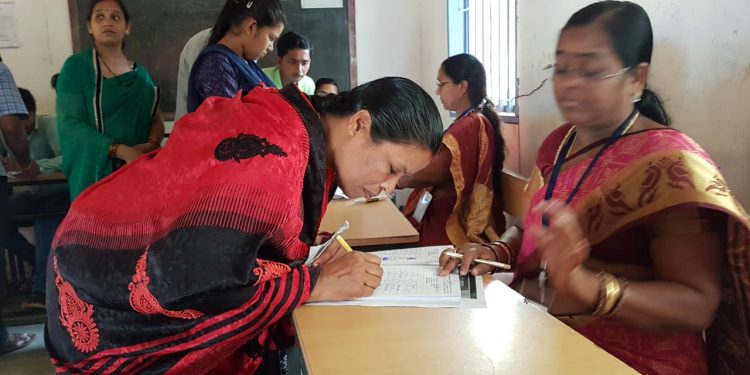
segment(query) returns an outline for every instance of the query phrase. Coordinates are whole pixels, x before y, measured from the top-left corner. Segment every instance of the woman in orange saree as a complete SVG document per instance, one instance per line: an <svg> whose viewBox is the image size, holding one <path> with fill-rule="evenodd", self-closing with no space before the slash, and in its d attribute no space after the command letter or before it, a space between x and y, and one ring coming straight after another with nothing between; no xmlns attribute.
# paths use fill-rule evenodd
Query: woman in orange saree
<svg viewBox="0 0 750 375"><path fill-rule="evenodd" d="M486 243L498 240L505 227L500 190L500 178L504 156L504 145L500 130L500 119L486 92L486 74L483 66L473 55L459 54L445 60L438 71L436 92L445 108L460 114L454 123L445 131L439 153L427 167L416 174L400 178L397 188L415 188L408 199L403 212L420 233L420 246L451 245L457 246L470 242ZM425 208L418 207L425 196L432 197Z"/></svg>
<svg viewBox="0 0 750 375"><path fill-rule="evenodd" d="M553 131L541 145L529 185L532 208L524 219L522 245L516 249L514 284L526 295L542 301L553 314L638 371L647 374L750 374L748 302L750 298L748 243L750 222L741 205L737 202L711 158L694 140L667 125L671 122L657 96L646 87L653 42L651 23L644 9L630 2L610 1L589 5L573 15L561 32L557 47L553 82L555 97L567 124ZM476 258L488 250L478 246L466 246L458 250ZM450 270L455 264L442 258L443 270ZM530 279L547 287L528 288Z"/></svg>

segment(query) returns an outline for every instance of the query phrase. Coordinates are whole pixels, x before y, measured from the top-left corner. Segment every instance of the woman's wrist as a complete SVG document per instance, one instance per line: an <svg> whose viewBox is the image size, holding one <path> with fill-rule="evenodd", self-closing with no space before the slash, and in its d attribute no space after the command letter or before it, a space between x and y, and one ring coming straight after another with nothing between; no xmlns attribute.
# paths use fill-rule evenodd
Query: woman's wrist
<svg viewBox="0 0 750 375"><path fill-rule="evenodd" d="M573 296L577 300L587 307L587 311L595 311L602 300L601 299L602 284L599 276L582 266L579 266L571 272L569 283L569 291Z"/></svg>
<svg viewBox="0 0 750 375"><path fill-rule="evenodd" d="M153 138L148 138L147 140L147 144L149 144L153 146L153 150L159 149L161 146L161 142Z"/></svg>
<svg viewBox="0 0 750 375"><path fill-rule="evenodd" d="M503 241L499 240L498 241L494 241L489 244L490 249L494 252L499 262L503 262L512 266L513 262L513 251L509 244ZM502 256L499 255L502 254Z"/></svg>
<svg viewBox="0 0 750 375"><path fill-rule="evenodd" d="M116 143L112 143L109 148L108 152L108 156L111 158L116 158L117 156L117 151L119 147L122 144Z"/></svg>
<svg viewBox="0 0 750 375"><path fill-rule="evenodd" d="M501 262L500 258L498 254L490 244L486 243L479 244L487 249L494 254L494 261L499 263ZM497 267L493 267L489 273L494 274L498 269Z"/></svg>

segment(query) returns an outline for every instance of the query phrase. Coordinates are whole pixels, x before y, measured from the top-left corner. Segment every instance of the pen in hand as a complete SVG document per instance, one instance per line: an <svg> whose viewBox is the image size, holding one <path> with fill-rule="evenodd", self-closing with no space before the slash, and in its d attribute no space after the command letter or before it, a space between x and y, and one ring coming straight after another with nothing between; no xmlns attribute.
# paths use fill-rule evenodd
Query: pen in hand
<svg viewBox="0 0 750 375"><path fill-rule="evenodd" d="M511 270L511 265L499 262L491 261L483 259L475 258L473 262L481 264L489 265L494 267L507 270ZM452 258L463 259L463 254L451 251L445 251L442 253Z"/></svg>

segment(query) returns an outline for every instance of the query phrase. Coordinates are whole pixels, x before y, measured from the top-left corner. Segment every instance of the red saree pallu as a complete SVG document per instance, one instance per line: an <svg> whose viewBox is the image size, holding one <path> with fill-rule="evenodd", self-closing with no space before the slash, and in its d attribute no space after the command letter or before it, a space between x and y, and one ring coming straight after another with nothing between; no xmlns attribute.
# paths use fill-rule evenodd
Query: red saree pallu
<svg viewBox="0 0 750 375"><path fill-rule="evenodd" d="M717 167L703 149L689 137L673 129L659 128L626 134L606 150L569 205L577 212L584 232L592 246L591 257L626 265L651 266L647 242L642 241L643 234L641 224L680 208L699 208L726 214L726 249L722 271L722 299L715 319L704 340L701 332L654 333L638 330L611 318L600 318L573 328L641 373L650 374L699 374L712 373L743 374L750 373L750 339L748 303L750 299L749 259L750 220L727 186ZM529 186L542 186L532 198L532 208L544 199L544 186L551 173L558 149L570 135L571 125L565 125L556 130L542 143ZM553 199L564 200L571 193L589 163L589 157L559 173ZM538 272L540 262L533 239L525 234L517 264L516 281ZM541 225L541 213L528 212L524 228Z"/></svg>
<svg viewBox="0 0 750 375"><path fill-rule="evenodd" d="M429 205L421 223L417 223L412 216L423 193L430 189L416 189L410 194L404 209L404 214L420 233L420 246L453 244L455 247L469 242L484 243L499 240L498 232L502 233L505 229L505 220L501 198L495 196L493 188L493 168L502 168L502 166L494 166L495 154L494 134L491 123L480 113L471 113L453 123L444 133L442 143L449 150L452 159L450 169L455 196L442 197L434 200Z"/></svg>
<svg viewBox="0 0 750 375"><path fill-rule="evenodd" d="M48 271L46 344L58 373L254 373L266 352L291 343L294 338L287 314L308 299L319 272L302 265L313 242L335 180L325 161L325 138L319 118L307 98L292 86L279 91L259 86L243 97L209 99L195 112L178 121L166 147L141 158L85 190L73 204L55 238Z"/></svg>

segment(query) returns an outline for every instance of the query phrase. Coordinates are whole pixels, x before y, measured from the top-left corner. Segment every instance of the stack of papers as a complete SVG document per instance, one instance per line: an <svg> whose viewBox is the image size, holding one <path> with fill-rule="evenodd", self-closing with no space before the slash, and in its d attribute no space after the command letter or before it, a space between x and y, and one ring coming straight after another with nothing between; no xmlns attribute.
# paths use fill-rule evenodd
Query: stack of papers
<svg viewBox="0 0 750 375"><path fill-rule="evenodd" d="M437 275L440 252L451 246L435 246L382 251L370 253L380 256L382 260L381 265L384 271L380 287L376 289L372 296L343 302L321 302L315 304L336 305L383 306L426 307L467 307L478 308L485 307L483 284L480 277L470 276L462 277L456 273L443 277Z"/></svg>

